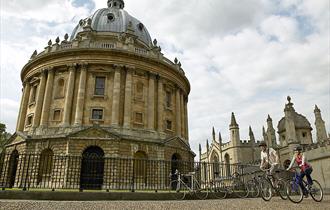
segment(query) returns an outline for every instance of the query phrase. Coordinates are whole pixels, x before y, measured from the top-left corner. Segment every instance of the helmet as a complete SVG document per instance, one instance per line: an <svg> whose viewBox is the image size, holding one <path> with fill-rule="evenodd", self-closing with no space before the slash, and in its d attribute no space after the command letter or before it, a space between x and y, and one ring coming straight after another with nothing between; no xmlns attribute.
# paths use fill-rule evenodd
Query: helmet
<svg viewBox="0 0 330 210"><path fill-rule="evenodd" d="M259 143L259 147L263 146L267 146L266 142L264 141L263 141Z"/></svg>
<svg viewBox="0 0 330 210"><path fill-rule="evenodd" d="M294 149L294 151L302 151L302 147L299 145L300 146L296 146Z"/></svg>

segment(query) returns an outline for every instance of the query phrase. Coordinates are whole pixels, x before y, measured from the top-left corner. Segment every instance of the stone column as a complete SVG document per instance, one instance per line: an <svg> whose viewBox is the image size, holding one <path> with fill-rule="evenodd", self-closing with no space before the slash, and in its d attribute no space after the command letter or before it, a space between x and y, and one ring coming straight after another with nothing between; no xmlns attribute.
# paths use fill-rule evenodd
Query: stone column
<svg viewBox="0 0 330 210"><path fill-rule="evenodd" d="M23 89L23 93L21 101L20 107L17 124L16 131L23 131L24 129L25 122L27 109L29 100L30 90L31 87L28 81L25 81L23 84L24 88Z"/></svg>
<svg viewBox="0 0 330 210"><path fill-rule="evenodd" d="M150 73L149 75L149 79L148 96L148 112L147 114L148 118L147 125L148 129L153 130L154 130L155 118L155 75L154 75Z"/></svg>
<svg viewBox="0 0 330 210"><path fill-rule="evenodd" d="M163 102L164 104L163 91L163 83L161 78L158 78L158 105L157 109L158 109L157 117L158 123L157 122L158 126L158 132L162 132L163 130L163 112L164 106Z"/></svg>
<svg viewBox="0 0 330 210"><path fill-rule="evenodd" d="M52 96L54 80L54 69L52 68L51 67L48 71L47 83L46 84L45 95L43 103L41 119L41 126L47 126L48 124L50 108L50 105Z"/></svg>
<svg viewBox="0 0 330 210"><path fill-rule="evenodd" d="M184 94L182 91L180 94L180 102L181 118L181 135L184 139L185 137L185 127L184 112Z"/></svg>
<svg viewBox="0 0 330 210"><path fill-rule="evenodd" d="M67 87L65 95L64 112L64 116L62 126L65 127L69 126L70 124L70 120L72 109L72 105L74 89L75 77L76 64L69 66L69 77L67 83Z"/></svg>
<svg viewBox="0 0 330 210"><path fill-rule="evenodd" d="M114 83L113 81L114 86L113 88L112 113L112 125L117 126L119 125L119 118L120 108L119 104L120 100L120 95L121 77L120 68L119 66L115 66Z"/></svg>
<svg viewBox="0 0 330 210"><path fill-rule="evenodd" d="M125 96L124 111L124 127L130 127L131 123L131 113L132 95L132 69L128 68L126 72L125 92Z"/></svg>
<svg viewBox="0 0 330 210"><path fill-rule="evenodd" d="M41 77L40 82L37 93L36 100L36 105L35 109L34 118L33 122L32 127L37 127L40 125L41 115L43 103L45 90L46 80L46 72L44 69L41 73Z"/></svg>
<svg viewBox="0 0 330 210"><path fill-rule="evenodd" d="M180 97L180 90L177 86L176 95L176 112L175 110L176 118L176 132L177 136L181 136L181 111L180 106L181 108Z"/></svg>
<svg viewBox="0 0 330 210"><path fill-rule="evenodd" d="M77 103L75 115L74 125L78 126L82 126L84 108L86 83L87 73L87 65L89 64L83 64L81 67L79 82L78 92L77 99Z"/></svg>
<svg viewBox="0 0 330 210"><path fill-rule="evenodd" d="M188 100L188 96L185 100L184 98L184 113L185 117L184 115L185 127L185 135L187 142L189 139L188 124L188 112L187 108Z"/></svg>

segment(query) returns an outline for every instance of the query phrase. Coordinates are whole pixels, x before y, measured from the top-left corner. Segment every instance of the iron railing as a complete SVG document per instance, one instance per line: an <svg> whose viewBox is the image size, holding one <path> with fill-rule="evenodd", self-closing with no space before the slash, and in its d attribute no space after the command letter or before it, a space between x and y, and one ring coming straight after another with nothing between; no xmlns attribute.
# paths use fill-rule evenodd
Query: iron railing
<svg viewBox="0 0 330 210"><path fill-rule="evenodd" d="M213 179L219 178L230 181L233 173L239 173L243 181L248 178L251 171L256 169L250 165L246 165L199 162L173 161L158 160L138 159L90 156L72 156L58 155L36 154L23 154L13 153L0 156L0 188L4 189L9 188L20 188L24 190L35 189L68 189L91 190L128 190L133 192L137 190L160 191L168 189L171 179L177 178L173 174L177 169L182 175L194 171L197 180L205 186L209 184Z"/></svg>

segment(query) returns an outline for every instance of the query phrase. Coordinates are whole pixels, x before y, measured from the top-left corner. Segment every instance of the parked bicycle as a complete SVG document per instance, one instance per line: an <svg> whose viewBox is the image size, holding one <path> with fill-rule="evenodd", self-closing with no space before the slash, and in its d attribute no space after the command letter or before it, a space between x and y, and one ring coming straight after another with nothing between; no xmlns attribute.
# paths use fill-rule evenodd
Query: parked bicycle
<svg viewBox="0 0 330 210"><path fill-rule="evenodd" d="M300 181L300 176L299 172L295 169L293 169L294 175L292 179L287 181L287 193L289 200L293 202L294 203L299 203L303 200L304 196L304 189L305 191L305 196L310 195L313 199L313 200L317 202L321 202L323 199L323 190L320 184L317 180L312 180L313 184L309 185L305 180L301 180L303 188L299 185Z"/></svg>
<svg viewBox="0 0 330 210"><path fill-rule="evenodd" d="M260 194L263 200L268 201L270 201L273 196L273 192L275 191L277 195L278 195L284 200L288 199L287 198L286 188L286 184L285 180L278 178L272 174L270 173L270 169L265 169L267 170L262 170L264 171L264 175L260 177L259 183L260 189ZM276 174L280 173L280 170L276 170L275 172Z"/></svg>
<svg viewBox="0 0 330 210"><path fill-rule="evenodd" d="M214 197L219 198L226 198L228 194L233 194L238 197L241 198L245 198L247 197L249 192L247 186L241 179L241 177L239 173L235 172L232 176L229 177L217 178L211 182L210 190L214 196Z"/></svg>
<svg viewBox="0 0 330 210"><path fill-rule="evenodd" d="M192 195L194 194L197 198L202 199L206 199L208 195L209 191L208 187L205 183L201 183L197 180L195 176L195 172L190 172L186 174L181 175L177 169L175 173L174 172L175 179L170 181L169 187L168 188L169 192L172 196L174 199L178 199L183 200L186 196L188 194ZM170 179L172 179L173 175L170 175Z"/></svg>
<svg viewBox="0 0 330 210"><path fill-rule="evenodd" d="M253 172L248 174L253 176L251 180L248 181L246 185L247 185L248 191L250 196L255 198L260 196L260 178L263 176L259 175L256 175L256 172Z"/></svg>

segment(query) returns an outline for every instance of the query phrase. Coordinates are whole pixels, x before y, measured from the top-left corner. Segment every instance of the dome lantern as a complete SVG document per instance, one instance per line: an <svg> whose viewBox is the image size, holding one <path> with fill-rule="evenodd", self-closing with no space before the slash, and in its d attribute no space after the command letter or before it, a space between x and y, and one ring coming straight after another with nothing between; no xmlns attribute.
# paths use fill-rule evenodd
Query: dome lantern
<svg viewBox="0 0 330 210"><path fill-rule="evenodd" d="M107 2L108 8L110 8L123 9L125 5L124 0L108 0Z"/></svg>

